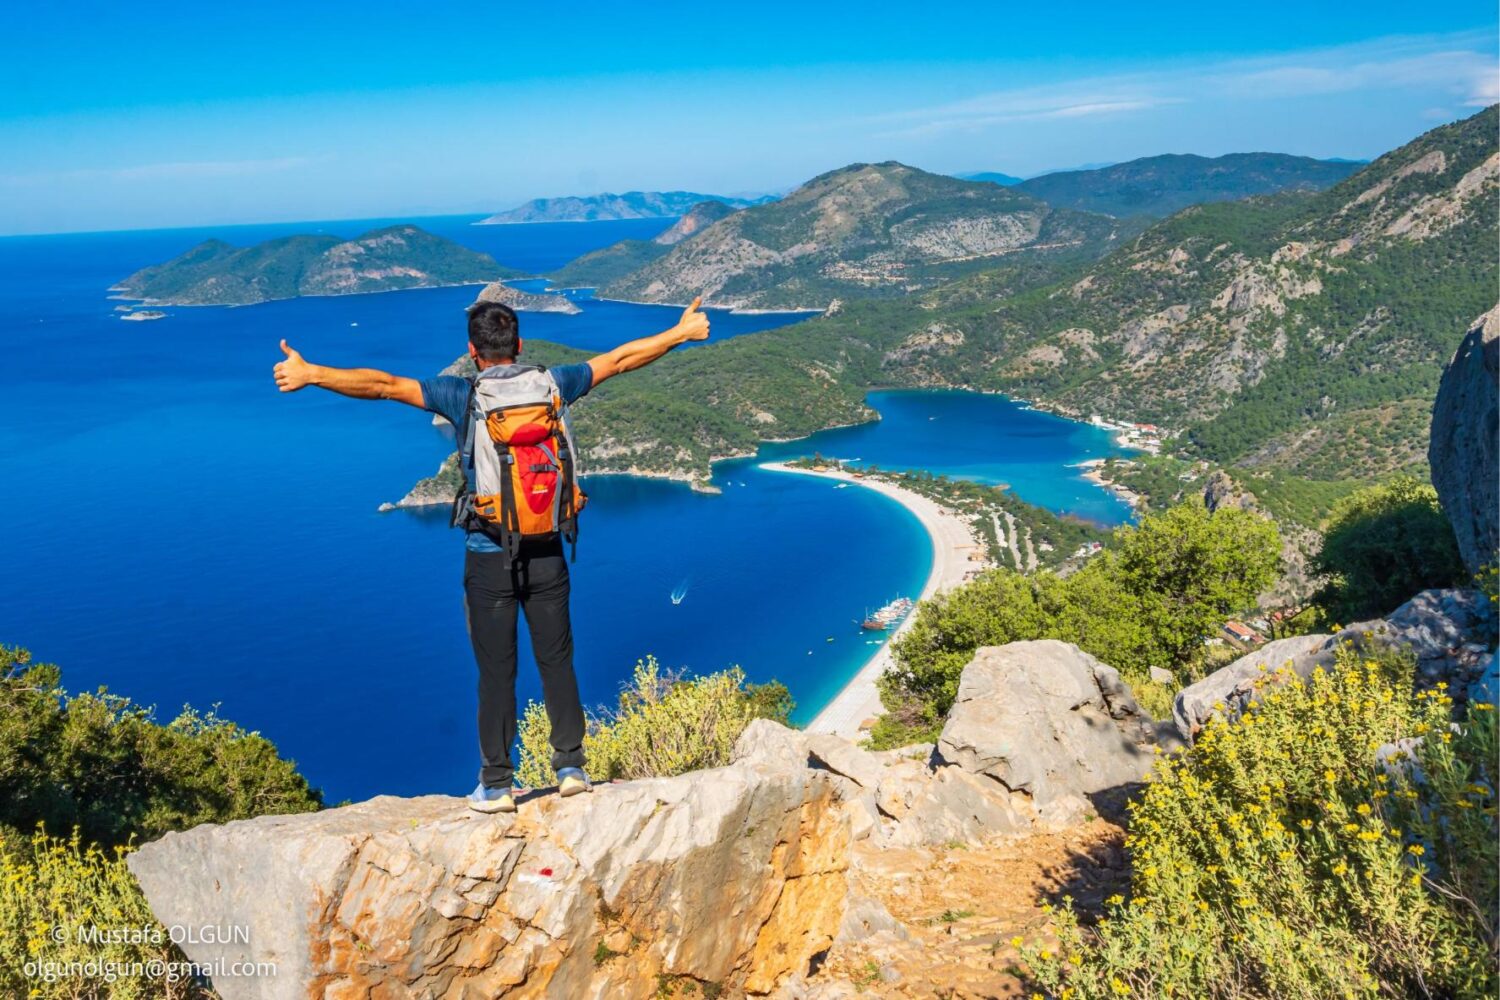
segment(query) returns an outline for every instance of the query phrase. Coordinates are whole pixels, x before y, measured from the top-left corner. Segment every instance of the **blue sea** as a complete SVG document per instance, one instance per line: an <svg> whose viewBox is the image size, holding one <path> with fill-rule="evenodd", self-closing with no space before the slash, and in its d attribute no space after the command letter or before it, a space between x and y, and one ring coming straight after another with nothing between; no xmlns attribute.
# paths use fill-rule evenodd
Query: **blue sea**
<svg viewBox="0 0 1500 1000"><path fill-rule="evenodd" d="M474 671L462 620L460 534L447 528L445 511L376 513L440 463L451 444L425 415L398 405L354 402L311 390L283 397L270 380L283 336L316 363L374 366L417 376L437 371L464 351L463 314L475 287L294 300L237 308L167 308L163 321L122 323L106 288L140 267L166 259L211 236L241 244L302 231L351 235L395 221L412 221L527 271L542 272L619 238L650 238L670 220L479 227L467 216L0 239L0 459L0 639L59 665L71 691L108 687L171 716L187 703L268 735L334 801L387 793L465 792L475 778ZM871 394L880 422L765 447L760 458L720 463L715 497L660 480L594 478L573 578L578 671L586 703L610 704L638 658L654 654L667 668L706 672L738 664L753 681L785 681L808 720L877 649L855 624L866 609L920 590L931 565L926 533L903 508L872 492L758 469L755 461L819 452L891 468L920 468L1009 485L1026 500L1113 524L1129 515L1121 503L1079 478L1070 464L1116 451L1105 433L984 394L898 391ZM594 350L667 327L678 310L595 300L579 291L580 315L522 314L523 334ZM711 313L714 337L749 336L799 317ZM520 698L540 698L533 665L522 656Z"/></svg>

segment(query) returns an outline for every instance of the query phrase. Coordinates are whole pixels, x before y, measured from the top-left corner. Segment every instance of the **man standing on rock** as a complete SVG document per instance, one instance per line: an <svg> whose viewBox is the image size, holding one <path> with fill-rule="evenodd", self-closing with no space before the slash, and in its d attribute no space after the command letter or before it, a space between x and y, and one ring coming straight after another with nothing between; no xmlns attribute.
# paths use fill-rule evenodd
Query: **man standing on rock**
<svg viewBox="0 0 1500 1000"><path fill-rule="evenodd" d="M516 681L518 612L524 612L540 674L551 731L552 763L563 797L590 790L582 747L585 724L573 663L573 643L569 610L569 573L560 533L536 535L484 530L472 517L468 520L464 577L467 620L478 669L478 727L483 764L478 785L469 797L469 807L482 812L514 812L512 748L517 732ZM311 385L353 398L395 400L445 417L457 430L461 447L471 431L483 436L499 411L475 432L470 407L481 383L546 379L565 409L607 379L649 364L685 342L707 340L710 326L696 298L670 330L626 343L587 362L546 369L517 363L522 350L517 313L503 303L480 301L468 311L469 353L481 375L477 380L445 375L418 381L372 369L341 369L311 364L282 340L285 359L274 366L275 380L281 392L292 392ZM464 448L464 471L470 496L476 493L475 448Z"/></svg>

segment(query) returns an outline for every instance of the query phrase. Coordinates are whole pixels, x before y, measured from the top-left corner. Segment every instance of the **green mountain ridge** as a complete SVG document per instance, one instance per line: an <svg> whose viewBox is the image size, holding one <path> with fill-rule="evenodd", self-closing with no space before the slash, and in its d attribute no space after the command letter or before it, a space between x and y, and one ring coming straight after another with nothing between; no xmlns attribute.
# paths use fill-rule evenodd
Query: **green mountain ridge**
<svg viewBox="0 0 1500 1000"><path fill-rule="evenodd" d="M1057 206L1121 217L1134 216L1166 217L1195 204L1234 200L1286 191L1315 191L1327 189L1365 166L1357 161L1317 159L1286 154L1258 152L1228 154L1212 158L1191 154L1168 154L1137 159L1100 168L1051 172L1016 183L1016 189Z"/></svg>
<svg viewBox="0 0 1500 1000"><path fill-rule="evenodd" d="M241 305L309 295L338 295L446 285L479 284L524 276L522 272L502 266L490 257L411 225L398 225L370 231L350 241L331 235L294 235L239 249L220 240L205 241L172 260L137 271L111 289L124 297L162 305Z"/></svg>
<svg viewBox="0 0 1500 1000"><path fill-rule="evenodd" d="M675 246L668 254L602 286L604 296L647 302L685 302L700 294L713 305L738 308L825 308L836 299L901 296L1012 258L1098 257L1118 238L1120 224L1099 215L1056 209L1006 187L936 175L891 161L878 164L854 164L817 176L780 200L735 213Z"/></svg>

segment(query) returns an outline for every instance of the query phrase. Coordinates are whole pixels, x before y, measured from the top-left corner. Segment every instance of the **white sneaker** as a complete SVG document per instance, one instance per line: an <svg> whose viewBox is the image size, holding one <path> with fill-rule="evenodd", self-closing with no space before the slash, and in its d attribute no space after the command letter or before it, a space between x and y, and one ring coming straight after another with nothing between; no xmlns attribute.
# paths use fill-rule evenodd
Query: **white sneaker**
<svg viewBox="0 0 1500 1000"><path fill-rule="evenodd" d="M563 768L556 773L559 779L559 796L568 797L592 790L592 784L582 768Z"/></svg>
<svg viewBox="0 0 1500 1000"><path fill-rule="evenodd" d="M517 807L510 788L500 787L487 787L481 784L467 797L468 807L472 810L483 813L514 813Z"/></svg>

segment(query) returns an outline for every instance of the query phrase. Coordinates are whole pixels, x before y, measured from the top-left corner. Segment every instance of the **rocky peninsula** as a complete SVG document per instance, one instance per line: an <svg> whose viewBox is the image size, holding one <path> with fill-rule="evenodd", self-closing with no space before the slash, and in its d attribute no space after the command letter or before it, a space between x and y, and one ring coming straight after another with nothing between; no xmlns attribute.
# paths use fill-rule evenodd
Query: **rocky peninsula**
<svg viewBox="0 0 1500 1000"><path fill-rule="evenodd" d="M489 283L480 293L475 301L482 302L496 302L504 304L517 311L549 312L572 315L582 312L580 307L570 299L560 294L542 294L523 291L501 281Z"/></svg>

